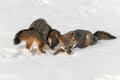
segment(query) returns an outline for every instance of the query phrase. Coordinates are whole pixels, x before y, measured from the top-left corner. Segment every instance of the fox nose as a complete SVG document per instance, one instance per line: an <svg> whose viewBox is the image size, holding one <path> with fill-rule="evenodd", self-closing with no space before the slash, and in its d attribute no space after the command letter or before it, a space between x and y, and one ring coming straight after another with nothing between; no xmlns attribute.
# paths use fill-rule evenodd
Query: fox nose
<svg viewBox="0 0 120 80"><path fill-rule="evenodd" d="M71 50L67 50L67 52L70 56L71 53Z"/></svg>
<svg viewBox="0 0 120 80"><path fill-rule="evenodd" d="M50 46L51 49L54 49L55 46Z"/></svg>
<svg viewBox="0 0 120 80"><path fill-rule="evenodd" d="M69 48L67 48L67 53L70 54L71 54L71 49Z"/></svg>

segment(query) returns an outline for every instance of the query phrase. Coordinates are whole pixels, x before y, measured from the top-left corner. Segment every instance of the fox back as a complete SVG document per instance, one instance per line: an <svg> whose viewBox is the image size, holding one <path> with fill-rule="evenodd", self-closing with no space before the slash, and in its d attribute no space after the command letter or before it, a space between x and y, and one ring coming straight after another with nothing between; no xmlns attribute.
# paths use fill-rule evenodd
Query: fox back
<svg viewBox="0 0 120 80"><path fill-rule="evenodd" d="M94 38L93 34L89 31L85 30L77 30L73 32L76 34L74 35L76 36L74 36L77 42L77 43L76 47L83 48L88 47L86 46L92 45L97 42L94 42Z"/></svg>
<svg viewBox="0 0 120 80"><path fill-rule="evenodd" d="M40 18L36 20L32 22L32 23L29 28L29 29L34 28L32 29L37 29L38 31L42 33L45 39L46 40L49 33L51 29L51 28L47 22L47 21L41 18Z"/></svg>

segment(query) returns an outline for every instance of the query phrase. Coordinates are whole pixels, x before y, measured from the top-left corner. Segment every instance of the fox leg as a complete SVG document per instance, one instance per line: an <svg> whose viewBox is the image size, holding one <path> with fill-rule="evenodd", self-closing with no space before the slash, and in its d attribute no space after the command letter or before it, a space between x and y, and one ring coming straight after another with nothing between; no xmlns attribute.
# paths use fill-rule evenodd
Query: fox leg
<svg viewBox="0 0 120 80"><path fill-rule="evenodd" d="M39 45L39 49L41 53L47 53L43 50L43 46L41 45Z"/></svg>
<svg viewBox="0 0 120 80"><path fill-rule="evenodd" d="M61 49L59 49L53 54L56 55L61 52L65 52L65 50L64 50L60 48Z"/></svg>
<svg viewBox="0 0 120 80"><path fill-rule="evenodd" d="M33 42L33 40L29 40L31 39L27 40L26 44L26 48L29 49L30 49L31 46Z"/></svg>
<svg viewBox="0 0 120 80"><path fill-rule="evenodd" d="M46 44L50 47L50 43L47 41L46 40Z"/></svg>
<svg viewBox="0 0 120 80"><path fill-rule="evenodd" d="M41 53L46 53L43 49L44 45L43 41L42 43L41 40L36 40L36 42Z"/></svg>
<svg viewBox="0 0 120 80"><path fill-rule="evenodd" d="M90 45L91 45L92 41L92 34L87 34L85 39L86 39L84 44L83 47L84 48Z"/></svg>

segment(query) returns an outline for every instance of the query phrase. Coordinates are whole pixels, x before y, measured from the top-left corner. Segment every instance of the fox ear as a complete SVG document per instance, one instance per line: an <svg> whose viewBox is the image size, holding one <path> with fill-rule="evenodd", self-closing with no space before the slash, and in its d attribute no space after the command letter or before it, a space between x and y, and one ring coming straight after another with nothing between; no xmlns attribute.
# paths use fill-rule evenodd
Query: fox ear
<svg viewBox="0 0 120 80"><path fill-rule="evenodd" d="M58 38L59 41L62 41L63 40L63 36L61 34Z"/></svg>
<svg viewBox="0 0 120 80"><path fill-rule="evenodd" d="M74 31L71 35L73 38L75 35Z"/></svg>
<svg viewBox="0 0 120 80"><path fill-rule="evenodd" d="M59 35L58 34L54 34L54 37L59 38Z"/></svg>
<svg viewBox="0 0 120 80"><path fill-rule="evenodd" d="M73 41L75 40L75 33L73 33L75 32L71 33L69 38Z"/></svg>
<svg viewBox="0 0 120 80"><path fill-rule="evenodd" d="M69 38L74 38L75 34L74 32L70 34Z"/></svg>

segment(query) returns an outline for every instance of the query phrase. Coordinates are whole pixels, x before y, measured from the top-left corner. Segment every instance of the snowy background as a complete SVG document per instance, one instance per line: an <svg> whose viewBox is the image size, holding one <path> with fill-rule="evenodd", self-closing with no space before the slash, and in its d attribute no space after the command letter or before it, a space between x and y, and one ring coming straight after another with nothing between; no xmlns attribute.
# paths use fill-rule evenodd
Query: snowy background
<svg viewBox="0 0 120 80"><path fill-rule="evenodd" d="M0 0L0 80L120 80L120 29L120 0ZM48 24L49 24L54 28L58 30L63 34L69 31L77 29L85 29L90 31L94 33L95 31L99 30L103 30L108 32L118 37L114 40L97 41L99 42L96 45L87 47L88 48L80 49L76 48L71 51L73 51L73 55L68 55L64 53L62 55L62 53L56 56L51 55L55 50L46 49L47 53L46 55L35 54L34 57L29 50L25 49L25 42L21 43L20 45L16 46L13 45L13 39L16 33L20 30L28 28L31 23L38 18L43 18L47 20ZM34 48L36 52L37 49L38 48ZM32 47L35 47L34 44Z"/></svg>

